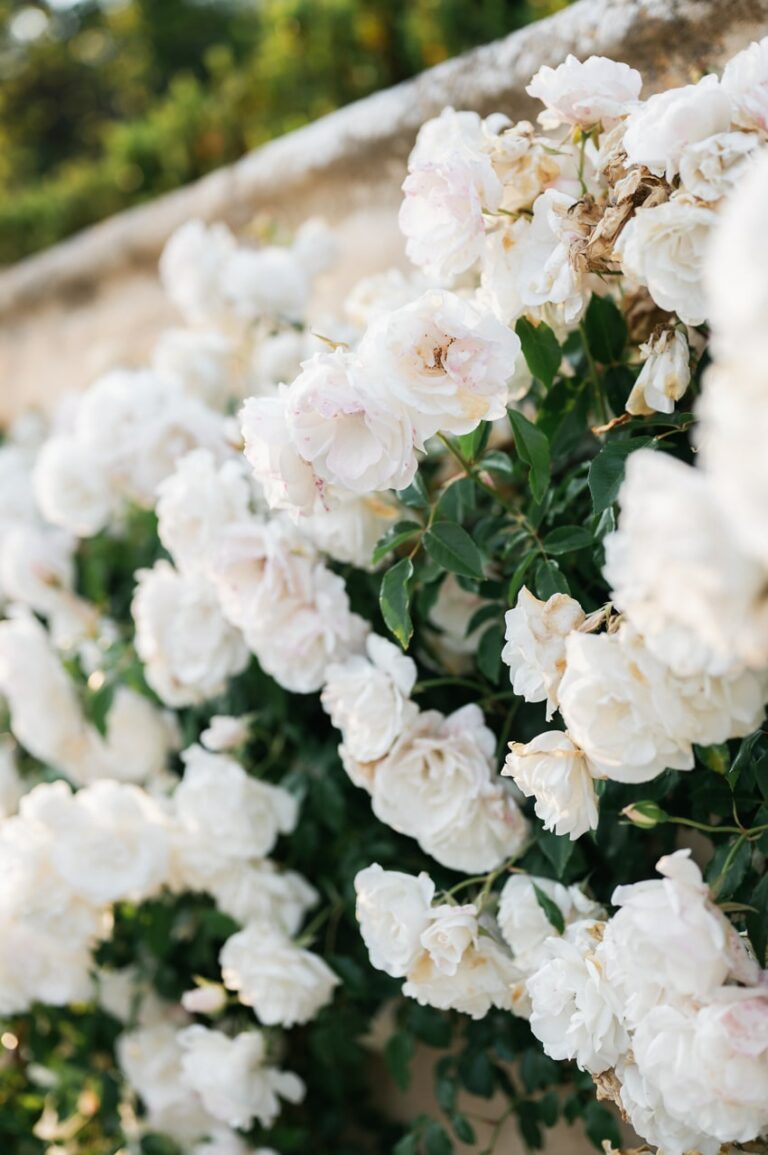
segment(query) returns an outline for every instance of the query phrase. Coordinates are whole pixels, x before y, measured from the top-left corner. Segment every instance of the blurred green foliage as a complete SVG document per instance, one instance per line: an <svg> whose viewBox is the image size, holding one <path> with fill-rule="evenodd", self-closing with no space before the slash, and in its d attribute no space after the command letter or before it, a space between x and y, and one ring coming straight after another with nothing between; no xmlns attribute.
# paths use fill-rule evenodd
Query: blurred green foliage
<svg viewBox="0 0 768 1155"><path fill-rule="evenodd" d="M0 0L0 263L9 263L51 244L108 215L191 181L264 141L378 89L391 85L474 45L502 36L520 25L564 6L569 0L28 0Z"/></svg>

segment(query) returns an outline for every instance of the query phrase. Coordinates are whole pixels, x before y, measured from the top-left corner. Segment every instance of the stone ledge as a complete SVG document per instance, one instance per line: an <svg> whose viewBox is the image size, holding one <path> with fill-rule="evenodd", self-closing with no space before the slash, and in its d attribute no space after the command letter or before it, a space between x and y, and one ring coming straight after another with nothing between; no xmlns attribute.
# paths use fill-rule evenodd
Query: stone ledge
<svg viewBox="0 0 768 1155"><path fill-rule="evenodd" d="M516 119L534 111L524 86L541 64L557 65L570 51L583 58L593 52L627 61L644 73L646 92L688 80L722 64L731 54L768 31L768 0L581 0L558 14L431 69L412 80L351 105L272 142L194 184L112 218L43 253L0 273L0 336L0 422L31 403L47 406L64 390L79 388L114 363L136 364L146 357L159 330L177 321L156 284L156 262L164 243L177 226L194 216L242 227L256 214L266 214L289 227L310 215L319 214L340 227L343 257L339 271L324 289L326 303L361 276L404 259L395 221L405 160L419 125L448 104L485 113L500 109Z"/></svg>

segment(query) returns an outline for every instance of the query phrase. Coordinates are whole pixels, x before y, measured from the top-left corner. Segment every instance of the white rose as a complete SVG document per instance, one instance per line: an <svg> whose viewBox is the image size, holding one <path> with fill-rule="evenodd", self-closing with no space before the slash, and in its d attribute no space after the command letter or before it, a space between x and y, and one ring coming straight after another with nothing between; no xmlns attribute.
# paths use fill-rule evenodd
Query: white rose
<svg viewBox="0 0 768 1155"><path fill-rule="evenodd" d="M467 950L477 945L479 935L478 914L477 908L471 904L461 906L453 904L443 904L431 909L429 923L421 935L420 943L429 956L431 964L442 974L449 976L455 975Z"/></svg>
<svg viewBox="0 0 768 1155"><path fill-rule="evenodd" d="M618 1105L637 1134L655 1146L659 1147L667 1155L683 1155L687 1152L695 1151L701 1155L719 1155L721 1144L710 1136L705 1135L698 1126L689 1127L669 1113L664 1106L661 1091L643 1076L633 1059L627 1058L620 1061L615 1072L620 1084Z"/></svg>
<svg viewBox="0 0 768 1155"><path fill-rule="evenodd" d="M205 449L197 449L180 459L173 472L159 486L156 510L158 518L158 536L181 572L192 574L206 574L223 531L229 526L248 518L251 488L239 459L227 460L219 467L212 453Z"/></svg>
<svg viewBox="0 0 768 1155"><path fill-rule="evenodd" d="M477 706L466 706L447 718L435 711L421 713L396 741L386 758L377 764L372 786L372 803L375 816L398 831L416 838L426 851L447 867L472 873L492 869L521 852L526 837L526 825L514 801L495 778L495 741Z"/></svg>
<svg viewBox="0 0 768 1155"><path fill-rule="evenodd" d="M519 283L520 301L525 306L557 305L562 307L564 321L571 326L578 320L587 304L589 293L581 275L574 267L570 259L571 243L581 237L578 229L570 220L569 211L576 203L575 197L555 189L547 189L534 201L532 221L509 254L515 261Z"/></svg>
<svg viewBox="0 0 768 1155"><path fill-rule="evenodd" d="M178 746L175 721L171 715L160 711L147 698L124 685L118 685L106 718L106 732L103 740L89 743L89 756L83 757L77 781L90 782L99 776L140 783L160 777L167 766L169 753Z"/></svg>
<svg viewBox="0 0 768 1155"><path fill-rule="evenodd" d="M723 991L724 1001L698 1010L661 1006L649 1011L633 1035L633 1051L639 1071L658 1094L666 1112L686 1128L699 1131L719 1143L748 1142L757 1137L768 1121L766 1098L768 1091L768 1067L766 1063L766 999L764 994L749 998L752 992L734 989L730 997L727 990Z"/></svg>
<svg viewBox="0 0 768 1155"><path fill-rule="evenodd" d="M290 387L287 396L287 420L292 441L302 459L310 464L321 487L334 486L358 494L366 494L377 490L405 488L412 480L417 464L414 449L414 435L410 421L400 406L394 404L380 384L380 366L371 364L367 372L355 355L339 349L329 353L320 353L302 364L302 371Z"/></svg>
<svg viewBox="0 0 768 1155"><path fill-rule="evenodd" d="M611 599L643 636L650 651L679 675L722 674L742 663L758 669L768 664L768 607L763 596L765 573L761 564L743 554L722 511L718 507L712 484L704 471L686 465L666 454L642 450L629 456L619 499L621 510L618 529L605 538L605 577L612 589Z"/></svg>
<svg viewBox="0 0 768 1155"><path fill-rule="evenodd" d="M520 790L528 797L535 797L535 813L542 821L546 830L552 830L559 836L568 834L572 841L598 825L598 804L593 780L586 758L567 734L555 730L541 734L526 744L510 743L510 752L501 773L512 778Z"/></svg>
<svg viewBox="0 0 768 1155"><path fill-rule="evenodd" d="M630 1024L637 1025L652 1008L671 1000L687 999L708 1000L726 980L732 969L743 965L742 951L727 919L713 903L699 869L689 858L690 850L684 850L658 860L657 869L664 877L617 888L612 897L613 903L621 908L607 923L601 955L610 981L622 994L625 1016Z"/></svg>
<svg viewBox="0 0 768 1155"><path fill-rule="evenodd" d="M220 856L220 865L213 876L203 880L207 891L214 899L218 908L241 924L264 922L275 925L290 936L297 933L307 913L320 900L317 891L298 873L280 869L271 861L267 859L256 862L245 862L240 859L230 859L228 869Z"/></svg>
<svg viewBox="0 0 768 1155"><path fill-rule="evenodd" d="M410 261L436 280L449 280L470 267L481 254L485 232L483 211L495 211L500 206L503 189L489 156L492 146L492 136L475 112L457 112L447 107L439 117L424 123L409 161L409 173L403 184L404 197L399 216L400 229L407 238L406 251Z"/></svg>
<svg viewBox="0 0 768 1155"><path fill-rule="evenodd" d="M256 1151L244 1141L238 1133L226 1127L217 1127L212 1129L206 1139L192 1148L190 1155L276 1155L276 1153L267 1149L261 1148Z"/></svg>
<svg viewBox="0 0 768 1155"><path fill-rule="evenodd" d="M300 1102L304 1095L304 1085L296 1075L266 1065L266 1046L262 1034L257 1031L246 1031L233 1038L196 1024L180 1032L177 1037L182 1051L181 1066L183 1084L198 1093L206 1110L215 1118L233 1127L249 1128L255 1119L265 1128L272 1126L280 1111L280 1098L293 1103Z"/></svg>
<svg viewBox="0 0 768 1155"><path fill-rule="evenodd" d="M664 329L660 334L651 337L648 342L641 345L639 350L644 359L644 363L626 402L626 411L633 415L647 415L655 412L670 413L674 412L674 403L684 395L690 383L690 354L686 336L679 330Z"/></svg>
<svg viewBox="0 0 768 1155"><path fill-rule="evenodd" d="M147 1026L167 1018L167 1007L151 987L147 978L135 964L118 969L98 968L96 975L96 998L99 1006L123 1025L136 1024Z"/></svg>
<svg viewBox="0 0 768 1155"><path fill-rule="evenodd" d="M225 418L185 392L177 381L167 380L148 370L114 370L97 380L79 400L75 424L76 439L86 453L97 454L113 488L124 500L149 508L154 507L157 485L172 472L178 459L196 447L206 447L220 457L232 452L227 442L227 428Z"/></svg>
<svg viewBox="0 0 768 1155"><path fill-rule="evenodd" d="M685 147L680 159L680 177L682 189L703 201L714 202L729 194L740 183L753 160L761 141L755 134L739 132L725 132Z"/></svg>
<svg viewBox="0 0 768 1155"><path fill-rule="evenodd" d="M729 61L726 65L721 78L721 85L731 99L734 121L741 127L768 133L768 36L757 42L753 42Z"/></svg>
<svg viewBox="0 0 768 1155"><path fill-rule="evenodd" d="M257 656L262 667L285 688L302 693L317 691L323 685L327 667L361 651L369 627L358 615L352 614L343 579L318 562L314 547L282 518L265 523L255 520L232 528L224 535L214 566L214 580L226 616L243 630L249 647Z"/></svg>
<svg viewBox="0 0 768 1155"><path fill-rule="evenodd" d="M180 828L175 847L181 877L194 889L207 889L207 881L213 883L218 868L225 867L228 861L263 857L270 852L279 835L290 833L295 827L298 816L297 801L283 788L250 777L239 763L227 755L209 753L198 746L192 746L182 754L186 771L173 796L173 808Z"/></svg>
<svg viewBox="0 0 768 1155"><path fill-rule="evenodd" d="M45 518L53 524L82 537L91 537L112 522L119 505L119 498L110 480L106 466L96 452L71 435L61 434L52 437L43 444L36 460L33 481L36 500Z"/></svg>
<svg viewBox="0 0 768 1155"><path fill-rule="evenodd" d="M247 399L240 413L240 426L245 445L244 453L264 494L264 498L271 509L312 512L318 503L322 504L324 487L314 473L310 464L301 457L293 441L287 419L288 389L281 385L278 397L256 397Z"/></svg>
<svg viewBox="0 0 768 1155"><path fill-rule="evenodd" d="M178 1041L178 1030L172 1021L164 1020L121 1034L118 1039L116 1049L119 1066L130 1084L139 1094L150 1111L163 1111L179 1103L187 1103L191 1097L189 1089L181 1082L181 1052Z"/></svg>
<svg viewBox="0 0 768 1155"><path fill-rule="evenodd" d="M51 863L48 840L37 824L20 817L5 819L0 832L0 919L3 927L4 949L0 958L0 1013L6 1015L26 1012L34 1001L55 1005L88 1001L92 994L92 952L112 928L100 907L76 895Z"/></svg>
<svg viewBox="0 0 768 1155"><path fill-rule="evenodd" d="M612 1067L629 1048L629 1038L621 1020L621 1007L617 994L605 977L597 951L604 923L584 920L570 924L563 936L549 938L542 947L539 965L526 984L532 1005L530 1021L532 1031L542 1044L546 1054L557 1060L575 1060L579 1068L598 1074Z"/></svg>
<svg viewBox="0 0 768 1155"><path fill-rule="evenodd" d="M58 530L19 523L11 527L3 534L0 555L0 595L47 617L54 617L61 603L73 599L71 592L75 579L73 555L75 543L69 535Z"/></svg>
<svg viewBox="0 0 768 1155"><path fill-rule="evenodd" d="M353 325L363 330L377 318L413 301L421 295L429 281L414 271L408 275L396 267L363 278L355 284L343 303L344 314Z"/></svg>
<svg viewBox="0 0 768 1155"><path fill-rule="evenodd" d="M303 319L309 298L310 282L306 271L294 253L288 248L270 245L259 249L240 248L228 257L221 274L221 287L235 314L249 323L263 317L278 318L297 323Z"/></svg>
<svg viewBox="0 0 768 1155"><path fill-rule="evenodd" d="M247 639L265 672L269 674L284 688L296 693L315 693L324 683L329 666L362 651L369 626L362 618L351 612L344 580L321 564L315 564L303 574L302 588L286 591L287 596L272 607L272 617L269 616L269 603L264 603L258 627L247 630Z"/></svg>
<svg viewBox="0 0 768 1155"><path fill-rule="evenodd" d="M164 702L175 707L201 703L223 692L229 678L241 672L248 663L248 652L241 635L223 617L215 589L207 581L196 576L179 574L168 562L160 560L151 570L137 571L137 584L131 607L135 628L135 648L144 665L147 682Z"/></svg>
<svg viewBox="0 0 768 1155"><path fill-rule="evenodd" d="M219 958L224 986L237 993L240 1002L252 1008L262 1023L272 1026L279 1025L286 1029L309 1021L332 999L334 989L339 983L338 977L318 955L297 946L277 928L257 922L229 938L223 946Z"/></svg>
<svg viewBox="0 0 768 1155"><path fill-rule="evenodd" d="M520 352L519 337L494 317L452 293L431 289L417 300L381 317L370 326L359 347L359 357L381 382L384 390L407 409L420 443L439 430L455 434L467 434L483 420L493 420L505 416L508 392L507 385Z"/></svg>
<svg viewBox="0 0 768 1155"><path fill-rule="evenodd" d="M513 874L506 881L500 893L497 920L503 938L512 951L517 964L527 971L535 969L536 962L545 941L558 933L543 910L536 893L537 888L559 908L566 926L581 919L601 919L605 913L599 905L592 902L578 886L567 887L550 879L522 874Z"/></svg>
<svg viewBox="0 0 768 1155"><path fill-rule="evenodd" d="M76 779L80 764L89 747L89 729L86 724L74 685L53 650L48 636L42 625L29 614L0 622L0 691L6 699L11 714L11 730L21 745L43 762L50 763Z"/></svg>
<svg viewBox="0 0 768 1155"><path fill-rule="evenodd" d="M594 635L571 633L566 644L566 671L560 686L560 709L571 738L587 757L593 775L626 782L645 782L667 769L690 770L694 763L691 742L700 736L689 732L690 719L686 719L684 733L669 732L670 713L675 712L673 721L678 723L679 696L673 704L668 701L674 694L671 674L651 654L640 638L623 626L617 633Z"/></svg>
<svg viewBox="0 0 768 1155"><path fill-rule="evenodd" d="M353 656L344 665L329 665L326 675L327 680L321 696L322 703L334 726L342 731L345 748L353 758L362 762L371 762L382 758L419 711L409 698L417 677L416 664L394 645L378 635L370 634L366 641L367 657Z"/></svg>
<svg viewBox="0 0 768 1155"><path fill-rule="evenodd" d="M200 743L208 750L215 753L231 750L243 745L247 741L249 734L249 725L247 719L224 715L215 715L210 718L208 727L200 734Z"/></svg>
<svg viewBox="0 0 768 1155"><path fill-rule="evenodd" d="M190 1014L214 1015L223 1010L227 1002L226 992L223 987L217 984L208 984L201 986L195 987L183 993L180 1000L183 1008Z"/></svg>
<svg viewBox="0 0 768 1155"><path fill-rule="evenodd" d="M396 871L384 870L380 865L374 864L357 873L354 884L357 897L356 914L362 936L374 967L398 978L406 975L421 951L421 936L429 925L430 907L435 891L434 883L425 872L417 877Z"/></svg>
<svg viewBox="0 0 768 1155"><path fill-rule="evenodd" d="M55 869L77 895L94 904L106 904L122 900L141 901L155 894L167 879L169 870L169 837L163 814L149 796L137 786L103 779L73 794L70 787L61 781L37 786L21 800L20 815L36 827L47 842L50 859Z"/></svg>
<svg viewBox="0 0 768 1155"><path fill-rule="evenodd" d="M768 286L764 275L768 256L768 152L762 151L724 206L712 236L705 272L708 308L713 330L713 343L716 351L722 351L739 362L739 377L742 364L762 363L765 353L765 334L768 315Z"/></svg>
<svg viewBox="0 0 768 1155"><path fill-rule="evenodd" d="M9 441L0 446L0 533L9 526L19 522L33 523L39 519L39 513L31 485L36 458L26 448Z"/></svg>
<svg viewBox="0 0 768 1155"><path fill-rule="evenodd" d="M15 745L10 739L3 737L0 741L0 819L8 817L16 812L19 802L25 791L26 787L17 767L15 749Z"/></svg>
<svg viewBox="0 0 768 1155"><path fill-rule="evenodd" d="M583 63L571 54L556 69L542 65L525 90L528 94L544 103L548 113L542 115L548 128L566 124L590 128L600 123L605 124L626 114L637 103L642 85L642 79L639 73L625 64L603 57L591 56Z"/></svg>
<svg viewBox="0 0 768 1155"><path fill-rule="evenodd" d="M269 394L279 383L292 380L300 371L301 362L309 356L310 345L307 333L289 329L262 337L256 344L251 355L251 379L256 387L255 391Z"/></svg>
<svg viewBox="0 0 768 1155"><path fill-rule="evenodd" d="M316 508L313 514L301 519L301 530L322 552L334 560L350 564L360 569L371 570L373 552L379 540L395 521L398 511L396 504L384 495L373 494L341 500L332 508Z"/></svg>
<svg viewBox="0 0 768 1155"><path fill-rule="evenodd" d="M652 298L661 308L676 313L687 325L701 325L708 317L703 283L704 261L710 234L717 217L712 209L680 198L674 198L668 202L649 208L639 208L620 236L617 246L624 272L646 286Z"/></svg>
<svg viewBox="0 0 768 1155"><path fill-rule="evenodd" d="M728 130L731 122L731 103L728 95L715 76L707 75L696 84L675 88L653 95L629 116L624 137L624 145L629 165L644 165L654 174L670 180L676 175L683 150L686 146Z"/></svg>
<svg viewBox="0 0 768 1155"><path fill-rule="evenodd" d="M512 325L525 309L522 298L521 262L527 251L527 235L531 227L529 217L522 215L515 220L505 219L488 235L482 252L481 287L478 294L479 301L487 303L497 317L505 324ZM526 389L521 392L522 387L511 393L512 400L523 395L530 388L531 380L529 376ZM519 358L516 367L518 373L524 372L525 358Z"/></svg>
<svg viewBox="0 0 768 1155"><path fill-rule="evenodd" d="M222 273L228 261L237 250L237 242L226 225L219 223L207 225L200 220L191 220L176 230L166 244L161 256L159 266L160 279L167 295L189 324L203 324L225 317L228 310L222 287Z"/></svg>
<svg viewBox="0 0 768 1155"><path fill-rule="evenodd" d="M436 629L432 641L449 671L454 672L467 668L477 652L478 641L482 631L482 624L467 633L470 622L475 613L489 603L478 595L463 588L453 574L448 573L441 583L436 601L429 611L429 625Z"/></svg>
<svg viewBox="0 0 768 1155"><path fill-rule="evenodd" d="M556 593L545 602L538 599L524 586L520 590L516 605L505 614L506 643L502 651L502 661L510 668L510 680L515 692L529 702L547 701L547 721L551 718L557 708L559 687L565 668L565 644L567 635L583 626L585 615L580 605L567 595Z"/></svg>
<svg viewBox="0 0 768 1155"><path fill-rule="evenodd" d="M403 987L403 994L426 1006L458 1011L476 1019L484 1018L493 1007L505 1010L513 1010L513 990L520 981L520 972L507 952L488 935L478 937L477 945L466 947L454 974L446 973L425 950L410 971Z"/></svg>
<svg viewBox="0 0 768 1155"><path fill-rule="evenodd" d="M158 339L153 352L152 367L162 377L179 381L187 393L216 408L223 408L228 400L240 393L234 342L216 330L173 329L165 330Z"/></svg>
<svg viewBox="0 0 768 1155"><path fill-rule="evenodd" d="M768 530L768 510L764 504L768 495L768 479L761 450L768 424L768 401L765 394L765 379L758 359L745 366L735 364L723 370L713 367L708 370L704 389L697 407L699 422L697 433L701 460L709 480L709 494L729 534L734 536L737 550L734 564L744 565L745 577L741 584L751 591L754 587L756 567L764 573L768 558L768 540L763 536ZM760 622L762 596L755 590L757 601L753 601L752 612ZM758 631L753 648L758 656L762 652L761 635ZM741 646L750 649L749 640L742 636Z"/></svg>

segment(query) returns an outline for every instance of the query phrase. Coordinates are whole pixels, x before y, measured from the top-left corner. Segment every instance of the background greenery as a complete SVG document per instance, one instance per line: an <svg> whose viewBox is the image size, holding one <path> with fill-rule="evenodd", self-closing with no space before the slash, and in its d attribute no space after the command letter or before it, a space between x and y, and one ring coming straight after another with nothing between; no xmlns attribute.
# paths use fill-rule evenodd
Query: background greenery
<svg viewBox="0 0 768 1155"><path fill-rule="evenodd" d="M564 6L569 0L0 0L0 263L8 263L47 246L108 215L191 181L263 142L382 87L389 86L474 45L499 37L527 22Z"/></svg>

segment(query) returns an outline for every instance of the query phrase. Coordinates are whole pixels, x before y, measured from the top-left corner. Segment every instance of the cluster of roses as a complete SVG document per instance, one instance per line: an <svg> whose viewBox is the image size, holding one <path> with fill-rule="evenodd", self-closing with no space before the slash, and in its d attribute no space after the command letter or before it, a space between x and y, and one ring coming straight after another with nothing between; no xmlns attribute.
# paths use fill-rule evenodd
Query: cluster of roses
<svg viewBox="0 0 768 1155"><path fill-rule="evenodd" d="M640 1135L667 1153L717 1155L723 1143L748 1141L763 1133L768 1125L768 1006L764 973L711 897L688 851L679 851L657 863L663 878L617 888L611 900L620 909L610 918L578 888L524 875L513 875L486 907L459 905L450 893L434 906L435 886L426 873L417 877L370 866L356 878L358 919L374 966L406 980L403 993L431 1005L451 1007L480 1018L496 1005L525 1016L550 1058L573 1061L592 1074L602 1097L612 1099Z"/></svg>
<svg viewBox="0 0 768 1155"><path fill-rule="evenodd" d="M563 339L581 323L592 294L620 296L644 363L627 402L628 414L671 413L705 347L700 325L712 319L715 357L699 403L702 469L644 449L630 455L618 528L607 538L605 575L615 603L589 615L565 593L540 601L524 587L508 614L504 655L515 694L561 715L564 726L512 747L505 769L547 828L573 839L597 827L599 780L635 783L694 766L693 749L751 733L764 716L768 638L765 598L765 381L768 89L768 40L743 51L716 77L640 101L641 77L628 66L599 58L539 70L528 91L546 105L538 126L450 110L423 127L410 161L400 221L419 274L372 277L348 298L345 319L314 318L321 339L303 327L314 278L328 265L333 244L319 224L304 226L290 246L240 246L225 227L190 223L170 240L160 276L188 325L160 338L150 369L111 372L61 412L48 436L26 421L0 450L0 596L9 604L0 629L0 684L15 741L39 763L20 776L12 743L0 747L0 925L9 948L0 962L0 1008L5 1013L91 997L94 948L109 934L112 907L168 892L203 892L243 927L221 949L222 984L189 991L182 1009L147 994L140 974L100 975L98 997L126 1026L118 1048L122 1071L144 1101L144 1124L173 1136L190 1155L242 1155L238 1130L275 1121L281 1098L296 1102L303 1090L259 1030L190 1025L188 1013L226 1016L228 989L267 1026L304 1023L332 998L337 976L296 937L317 897L311 885L267 857L298 820L289 792L251 776L233 755L248 741L248 718L218 718L184 754L181 780L168 767L180 744L174 712L210 703L253 657L288 692L317 693L341 736L340 757L352 781L369 792L374 814L448 869L489 875L476 901L460 905L431 881L369 866L357 876L358 916L373 965L403 980L406 996L480 1017L496 1006L525 1016L552 1058L575 1060L624 1111L640 1134L672 1155L758 1138L768 1129L768 989L764 974L683 853L660 860L663 879L617 888L611 918L579 889L514 872L497 894L494 880L525 852L529 831L513 784L495 776L495 738L474 703L448 715L416 706L417 666L355 613L336 562L371 570L374 545L399 516L396 494L412 482L424 454L439 462L446 442L499 419L532 388L513 322L544 323ZM78 542L104 531L118 539L137 506L154 511L166 557L136 574L129 634L75 592ZM448 579L429 613L446 666L472 652L472 622L483 601ZM87 715L77 686L96 694L130 644L160 705L120 683L100 727ZM227 411L247 397L238 422Z"/></svg>

